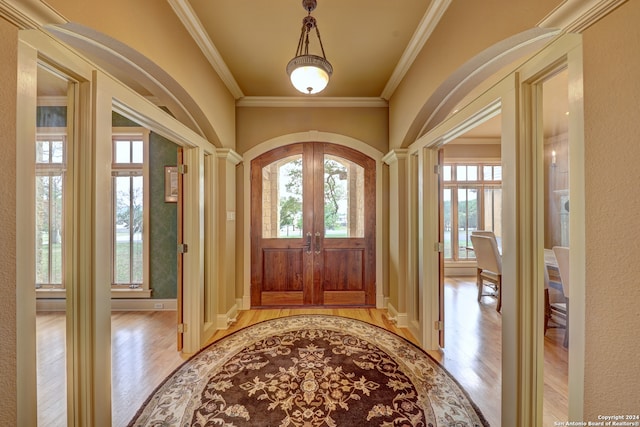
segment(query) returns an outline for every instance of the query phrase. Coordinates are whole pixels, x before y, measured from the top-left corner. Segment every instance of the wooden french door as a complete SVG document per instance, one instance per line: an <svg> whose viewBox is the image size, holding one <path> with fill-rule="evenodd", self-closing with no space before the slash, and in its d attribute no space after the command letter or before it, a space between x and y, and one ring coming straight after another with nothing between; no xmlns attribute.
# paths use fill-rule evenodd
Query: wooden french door
<svg viewBox="0 0 640 427"><path fill-rule="evenodd" d="M327 305L340 306L375 306L375 161L362 153L346 147L325 143L309 142L289 145L272 150L253 160L251 164L251 301L252 307L271 306Z"/></svg>

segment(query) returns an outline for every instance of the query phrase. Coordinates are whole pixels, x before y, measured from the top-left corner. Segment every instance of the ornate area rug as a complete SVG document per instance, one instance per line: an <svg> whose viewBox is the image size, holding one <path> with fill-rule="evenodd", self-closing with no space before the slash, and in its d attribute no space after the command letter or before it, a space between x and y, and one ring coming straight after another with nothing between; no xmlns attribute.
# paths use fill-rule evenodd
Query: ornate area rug
<svg viewBox="0 0 640 427"><path fill-rule="evenodd" d="M214 343L197 354L175 371L150 397L131 422L130 426L386 426L488 426L484 418L462 389L434 359L410 342L386 330L361 321L341 317L320 315L300 315L266 321L243 329Z"/></svg>

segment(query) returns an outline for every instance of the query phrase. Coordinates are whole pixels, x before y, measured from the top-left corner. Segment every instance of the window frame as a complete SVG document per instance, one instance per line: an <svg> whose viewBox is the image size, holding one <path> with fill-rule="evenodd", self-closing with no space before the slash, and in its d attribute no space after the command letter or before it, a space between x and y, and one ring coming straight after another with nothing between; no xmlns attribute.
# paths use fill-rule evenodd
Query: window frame
<svg viewBox="0 0 640 427"><path fill-rule="evenodd" d="M111 223L111 261L111 277L110 282L112 298L149 298L152 292L149 281L149 234L150 214L149 210L150 204L149 143L149 130L142 127L114 127L112 133L111 150L112 154L111 171L111 198L112 202ZM116 199L114 183L116 177L124 176L142 176L143 199L142 256L142 283L115 283L114 277L115 271L115 227L116 223L115 212ZM142 140L143 146L143 158L142 163L115 163L115 153L116 141Z"/></svg>
<svg viewBox="0 0 640 427"><path fill-rule="evenodd" d="M477 201L476 212L478 225L476 229L485 229L480 227L485 223L485 190L489 188L502 188L501 174L499 179L484 179L484 167L503 167L499 161L465 161L461 160L453 161L445 161L443 164L443 191L448 188L451 192L451 234L450 243L452 246L450 249L451 257L445 257L445 261L449 263L454 263L475 262L475 256L468 256L465 258L460 258L460 249L459 244L453 244L459 241L459 225L458 210L459 206L458 191L464 189L468 190L471 189L476 190L477 194ZM458 167L467 167L472 166L477 168L477 179L473 180L458 180ZM495 169L492 169L492 177L495 177ZM445 255L448 249L445 246ZM468 177L468 172L464 174Z"/></svg>
<svg viewBox="0 0 640 427"><path fill-rule="evenodd" d="M67 128L63 127L38 127L34 143L38 144L39 142L61 140L63 145L61 163L50 163L52 162L40 163L34 157L35 171L35 178L42 176L54 176L53 173L58 172L61 177L61 219L60 228L61 248L60 283L39 283L35 280L34 285L38 294L46 292L66 292L65 277L65 264L66 256L65 251L66 229L65 218L68 202L67 200L70 194L68 175L68 154L69 146ZM48 276L51 277L51 262L49 266ZM37 225L37 217L34 225ZM37 205L36 207L36 217L37 215ZM37 203L36 199L33 203Z"/></svg>

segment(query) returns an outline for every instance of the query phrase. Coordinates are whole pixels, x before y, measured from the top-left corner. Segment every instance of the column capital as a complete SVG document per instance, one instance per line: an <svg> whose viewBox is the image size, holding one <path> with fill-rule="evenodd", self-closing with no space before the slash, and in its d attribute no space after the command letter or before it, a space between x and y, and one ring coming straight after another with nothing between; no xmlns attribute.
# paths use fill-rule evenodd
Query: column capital
<svg viewBox="0 0 640 427"><path fill-rule="evenodd" d="M220 159L224 159L234 165L241 163L243 159L241 155L229 148L218 148L214 151L216 152L216 157Z"/></svg>
<svg viewBox="0 0 640 427"><path fill-rule="evenodd" d="M407 158L407 154L408 150L406 149L394 149L385 155L382 159L383 162L389 165L390 165L397 162L401 160L405 160Z"/></svg>

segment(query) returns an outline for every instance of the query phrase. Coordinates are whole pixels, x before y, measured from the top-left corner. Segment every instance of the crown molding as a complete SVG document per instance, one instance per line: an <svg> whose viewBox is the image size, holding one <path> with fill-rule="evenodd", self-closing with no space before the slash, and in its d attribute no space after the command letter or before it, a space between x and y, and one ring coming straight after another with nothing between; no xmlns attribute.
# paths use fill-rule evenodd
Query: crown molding
<svg viewBox="0 0 640 427"><path fill-rule="evenodd" d="M189 33L196 42L207 59L224 83L235 99L243 98L244 94L218 51L204 29L201 22L195 13L187 0L168 0L170 5Z"/></svg>
<svg viewBox="0 0 640 427"><path fill-rule="evenodd" d="M402 80L413 63L415 59L434 30L452 1L453 0L433 0L430 5L406 48L381 94L380 97L384 99L389 99L395 91Z"/></svg>
<svg viewBox="0 0 640 427"><path fill-rule="evenodd" d="M370 97L316 97L312 96L306 97L265 97L253 96L251 97L244 97L236 101L236 107L293 107L297 108L304 107L337 107L360 108L388 108L388 103L385 99Z"/></svg>
<svg viewBox="0 0 640 427"><path fill-rule="evenodd" d="M568 33L580 33L622 4L628 0L566 0L542 20L538 24L539 27L548 28L559 28Z"/></svg>
<svg viewBox="0 0 640 427"><path fill-rule="evenodd" d="M21 29L36 29L48 24L63 24L67 22L65 18L49 6L42 1L38 0L0 0L0 17L4 18L17 26Z"/></svg>

